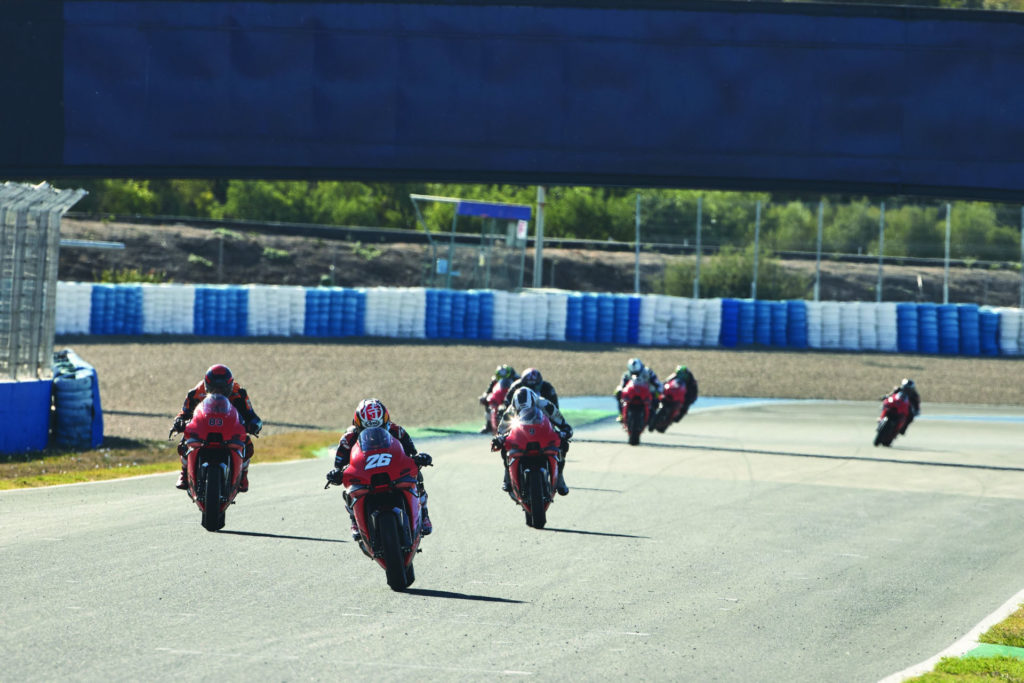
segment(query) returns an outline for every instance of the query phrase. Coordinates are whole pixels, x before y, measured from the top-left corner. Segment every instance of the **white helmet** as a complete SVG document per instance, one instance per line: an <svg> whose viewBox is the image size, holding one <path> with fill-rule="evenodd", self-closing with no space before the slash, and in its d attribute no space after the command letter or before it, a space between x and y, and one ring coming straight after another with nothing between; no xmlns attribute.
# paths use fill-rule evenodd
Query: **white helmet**
<svg viewBox="0 0 1024 683"><path fill-rule="evenodd" d="M531 408L536 407L537 403L537 396L534 391L525 387L521 387L515 394L512 401L512 405L516 413L520 414L525 410Z"/></svg>
<svg viewBox="0 0 1024 683"><path fill-rule="evenodd" d="M628 363L628 371L632 374L638 374L644 369L644 365L639 358L631 358Z"/></svg>

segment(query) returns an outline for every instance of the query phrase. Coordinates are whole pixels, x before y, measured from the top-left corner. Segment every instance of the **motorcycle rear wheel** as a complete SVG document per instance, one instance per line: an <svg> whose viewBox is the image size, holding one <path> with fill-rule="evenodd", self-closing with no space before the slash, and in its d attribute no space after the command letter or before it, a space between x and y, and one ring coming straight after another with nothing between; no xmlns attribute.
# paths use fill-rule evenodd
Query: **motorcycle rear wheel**
<svg viewBox="0 0 1024 683"><path fill-rule="evenodd" d="M204 506L202 517L202 526L209 531L218 531L225 526L225 513L221 508L221 493L223 486L223 472L220 466L215 464L209 464L206 468L206 477L203 500Z"/></svg>
<svg viewBox="0 0 1024 683"><path fill-rule="evenodd" d="M401 548L401 538L397 519L393 513L383 513L378 516L377 523L377 532L380 536L380 541L388 585L393 591L401 591L408 587L409 581L404 561L404 555Z"/></svg>
<svg viewBox="0 0 1024 683"><path fill-rule="evenodd" d="M875 446L881 445L890 446L896 435L896 423L888 417L884 417L879 423L876 430L876 436L874 442Z"/></svg>

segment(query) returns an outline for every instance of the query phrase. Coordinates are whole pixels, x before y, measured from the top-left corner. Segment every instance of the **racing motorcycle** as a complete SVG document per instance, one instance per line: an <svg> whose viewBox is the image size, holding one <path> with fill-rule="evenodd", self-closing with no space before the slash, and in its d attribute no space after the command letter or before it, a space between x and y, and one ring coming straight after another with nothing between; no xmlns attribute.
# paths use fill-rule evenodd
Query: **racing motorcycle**
<svg viewBox="0 0 1024 683"><path fill-rule="evenodd" d="M351 449L349 463L343 474L346 506L352 511L359 533L359 545L362 552L384 569L388 585L392 590L403 591L415 581L413 561L422 539L422 502L417 479L419 468L416 460L406 454L400 442L385 429L376 427L366 429L360 433L358 442ZM429 455L422 453L416 456L419 461L429 465Z"/></svg>
<svg viewBox="0 0 1024 683"><path fill-rule="evenodd" d="M874 446L882 445L890 446L892 442L908 423L911 410L911 403L903 391L897 391L883 399L881 413L876 428L876 434L874 440Z"/></svg>
<svg viewBox="0 0 1024 683"><path fill-rule="evenodd" d="M508 432L503 441L502 453L509 471L511 485L508 495L524 510L526 525L540 529L545 527L547 510L553 501L557 486L561 437L544 412L535 406L526 409L510 422Z"/></svg>
<svg viewBox="0 0 1024 683"><path fill-rule="evenodd" d="M622 391L620 396L621 416L623 427L628 434L629 444L634 446L639 444L641 434L647 425L650 418L652 399L649 384L631 378Z"/></svg>
<svg viewBox="0 0 1024 683"><path fill-rule="evenodd" d="M233 503L238 493L243 474L243 467L246 437L245 427L237 411L228 398L212 393L199 404L184 431L188 479L187 493L202 512L201 525L209 531L218 531L224 527L227 507Z"/></svg>
<svg viewBox="0 0 1024 683"><path fill-rule="evenodd" d="M497 434L498 425L502 413L501 409L513 380L506 378L496 383L490 392L486 397L486 404L488 412L488 419L491 429L491 434Z"/></svg>
<svg viewBox="0 0 1024 683"><path fill-rule="evenodd" d="M673 377L663 384L663 396L661 406L651 421L650 429L663 433L673 423L678 421L685 415L686 407L686 388L685 383L680 383L677 378Z"/></svg>

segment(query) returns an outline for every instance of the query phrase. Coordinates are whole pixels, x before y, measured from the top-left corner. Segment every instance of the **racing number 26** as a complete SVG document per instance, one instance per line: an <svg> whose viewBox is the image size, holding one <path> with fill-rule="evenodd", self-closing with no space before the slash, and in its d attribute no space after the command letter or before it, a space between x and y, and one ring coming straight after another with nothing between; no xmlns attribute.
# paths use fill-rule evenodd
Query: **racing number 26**
<svg viewBox="0 0 1024 683"><path fill-rule="evenodd" d="M368 470L373 468L384 467L390 464L392 457L391 453L379 453L373 454L367 456L364 469Z"/></svg>

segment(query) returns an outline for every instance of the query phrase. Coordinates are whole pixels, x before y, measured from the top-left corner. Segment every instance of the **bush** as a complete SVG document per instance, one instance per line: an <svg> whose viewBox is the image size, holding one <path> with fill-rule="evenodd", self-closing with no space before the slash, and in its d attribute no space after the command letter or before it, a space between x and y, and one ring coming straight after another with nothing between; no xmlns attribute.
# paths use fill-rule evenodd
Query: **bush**
<svg viewBox="0 0 1024 683"><path fill-rule="evenodd" d="M263 251L263 257L272 261L284 261L291 258L290 254L285 250L278 249L271 247L265 247Z"/></svg>
<svg viewBox="0 0 1024 683"><path fill-rule="evenodd" d="M124 269L104 269L96 279L97 282L112 284L127 283L152 283L156 284L167 282L168 278L166 273L162 271L151 270L143 272L136 268Z"/></svg>
<svg viewBox="0 0 1024 683"><path fill-rule="evenodd" d="M702 258L700 278L700 297L705 298L723 297L746 298L751 296L754 253L752 246L742 251L732 247L723 247L716 256ZM757 298L775 300L806 298L810 292L812 284L810 278L788 271L768 252L762 252L758 265ZM662 279L654 283L655 290L664 294L687 297L692 296L696 262L688 259L667 265Z"/></svg>

